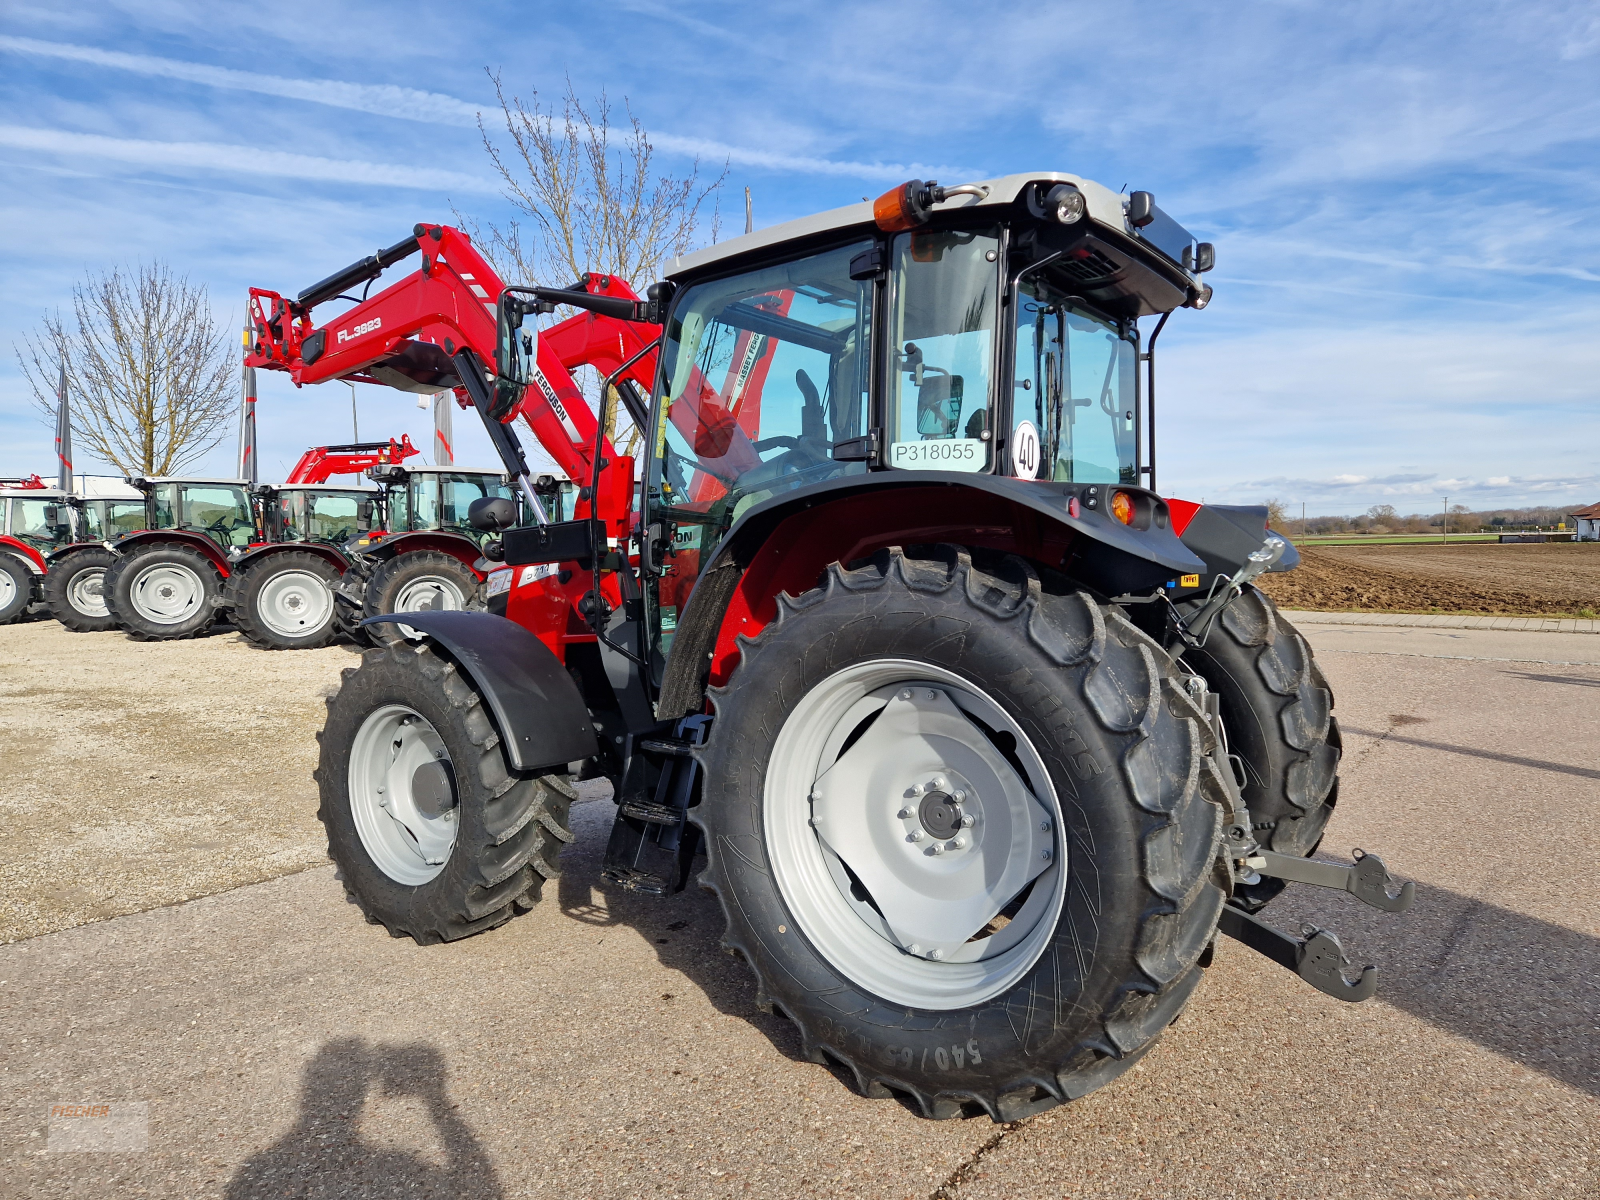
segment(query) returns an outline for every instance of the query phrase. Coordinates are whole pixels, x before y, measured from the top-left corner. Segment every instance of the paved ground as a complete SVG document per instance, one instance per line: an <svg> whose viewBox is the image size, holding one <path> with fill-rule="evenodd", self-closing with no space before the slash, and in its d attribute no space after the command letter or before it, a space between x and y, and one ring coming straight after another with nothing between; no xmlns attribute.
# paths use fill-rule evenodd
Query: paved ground
<svg viewBox="0 0 1600 1200"><path fill-rule="evenodd" d="M1600 665L1576 665L1591 637L1470 631L1442 648L1424 631L1309 627L1337 693L1348 748L1341 803L1326 844L1382 851L1392 868L1421 885L1416 909L1401 918L1297 887L1270 910L1281 923L1316 918L1340 930L1354 955L1383 967L1379 1000L1345 1007L1225 939L1195 1002L1157 1050L1109 1090L1015 1126L918 1120L893 1102L858 1099L823 1069L800 1062L790 1027L755 1011L745 968L715 950L721 923L710 900L692 891L661 903L604 893L595 884L611 805L600 799L576 808L580 838L546 904L493 934L425 951L362 923L328 867L0 947L1 1195L644 1196L1175 1197L1592 1196L1600 1191L1600 1073L1594 1038L1600 991L1597 811ZM106 1155L45 1153L45 1117L51 1103L147 1100L149 1151ZM1402 651L1380 640L1417 635Z"/></svg>
<svg viewBox="0 0 1600 1200"><path fill-rule="evenodd" d="M1600 619L1525 616L1440 614L1418 614L1371 612L1330 612L1307 610L1284 609L1296 624L1323 624L1495 630L1514 631L1600 633Z"/></svg>

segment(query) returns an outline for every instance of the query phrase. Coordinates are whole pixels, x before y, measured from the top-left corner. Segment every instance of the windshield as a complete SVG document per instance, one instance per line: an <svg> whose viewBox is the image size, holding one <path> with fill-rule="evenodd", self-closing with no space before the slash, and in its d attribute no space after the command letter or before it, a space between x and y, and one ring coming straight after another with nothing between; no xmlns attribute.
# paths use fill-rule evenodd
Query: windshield
<svg viewBox="0 0 1600 1200"><path fill-rule="evenodd" d="M889 397L890 467L978 472L988 469L992 444L988 418L999 276L997 231L926 231L903 234L895 239L892 343L895 359Z"/></svg>
<svg viewBox="0 0 1600 1200"><path fill-rule="evenodd" d="M69 510L65 501L56 500L12 498L10 505L10 535L43 548L66 540L70 537Z"/></svg>
<svg viewBox="0 0 1600 1200"><path fill-rule="evenodd" d="M413 530L452 529L464 532L476 538L481 535L468 524L469 507L473 501L486 496L508 498L520 506L520 495L498 477L478 474L428 473L411 476L409 528ZM391 525L396 530L408 527L391 518Z"/></svg>
<svg viewBox="0 0 1600 1200"><path fill-rule="evenodd" d="M223 547L245 547L253 541L255 530L253 512L245 492L241 487L225 485L182 485L184 527L207 533Z"/></svg>
<svg viewBox="0 0 1600 1200"><path fill-rule="evenodd" d="M362 500L371 498L371 492L285 492L278 495L283 515L285 540L342 543L357 533L358 506Z"/></svg>
<svg viewBox="0 0 1600 1200"><path fill-rule="evenodd" d="M1068 482L1136 484L1135 439L1135 348L1111 323L1072 304L1047 281L1034 277L1020 283L1016 328L1014 422L1019 431L1018 445L1028 444L1024 423L1031 425L1039 450L1036 478Z"/></svg>
<svg viewBox="0 0 1600 1200"><path fill-rule="evenodd" d="M692 288L675 307L664 352L668 392L658 407L651 489L653 507L665 509L672 521L710 529L705 549L749 507L783 491L865 469L865 463L840 463L831 458L832 444L864 434L870 358L871 282L850 279L850 261L872 245L864 242Z"/></svg>

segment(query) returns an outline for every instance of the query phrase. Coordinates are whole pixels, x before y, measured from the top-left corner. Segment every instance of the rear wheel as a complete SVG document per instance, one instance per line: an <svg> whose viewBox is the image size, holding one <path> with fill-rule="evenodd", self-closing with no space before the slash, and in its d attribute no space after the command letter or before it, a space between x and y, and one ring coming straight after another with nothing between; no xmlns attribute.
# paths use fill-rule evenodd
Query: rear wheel
<svg viewBox="0 0 1600 1200"><path fill-rule="evenodd" d="M1169 657L1116 611L1063 587L1046 592L1032 569L1014 557L978 569L964 551L942 546L916 558L888 550L857 570L831 566L820 589L779 602L778 618L748 643L729 685L712 693L717 715L704 755L704 801L691 813L707 834L708 866L701 880L722 898L729 946L754 968L759 1003L796 1021L809 1058L842 1064L868 1096L906 1095L928 1117L979 1111L1009 1121L1085 1094L1116 1077L1147 1051L1192 994L1226 894L1217 863L1226 785L1205 749L1203 715L1187 700Z"/></svg>
<svg viewBox="0 0 1600 1200"><path fill-rule="evenodd" d="M276 551L247 568L234 587L233 611L235 624L248 640L271 649L315 648L329 644L336 632L334 590L340 577L339 568L320 556L306 551Z"/></svg>
<svg viewBox="0 0 1600 1200"><path fill-rule="evenodd" d="M1202 649L1183 651L1183 663L1202 676L1218 695L1230 753L1243 765L1243 797L1251 814L1256 840L1278 853L1305 856L1315 851L1336 803L1342 742L1333 710L1333 695L1306 639L1279 613L1271 599L1251 586L1232 601L1212 627ZM1286 887L1282 880L1268 878L1240 888L1235 901L1246 908L1258 908Z"/></svg>
<svg viewBox="0 0 1600 1200"><path fill-rule="evenodd" d="M185 545L158 544L120 554L108 570L103 586L108 606L118 625L140 640L167 640L191 637L212 625L220 595L220 579L210 559Z"/></svg>
<svg viewBox="0 0 1600 1200"><path fill-rule="evenodd" d="M347 891L371 921L424 944L453 940L494 927L537 902L544 880L558 876L557 855L574 838L568 823L568 808L576 795L565 775L514 774L508 767L499 738L477 692L453 665L428 648L404 644L366 650L360 667L345 670L340 691L329 700L316 777L321 799L319 814Z"/></svg>
<svg viewBox="0 0 1600 1200"><path fill-rule="evenodd" d="M118 560L114 553L101 547L93 547L73 552L51 563L45 578L44 593L51 615L68 629L78 632L107 631L116 628L116 620L107 604L105 585L108 568Z"/></svg>
<svg viewBox="0 0 1600 1200"><path fill-rule="evenodd" d="M391 613L454 610L482 607L480 582L472 571L456 557L440 551L416 551L400 554L376 569L365 588L364 615L368 617ZM397 622L362 627L375 641L389 643L423 636L409 626Z"/></svg>
<svg viewBox="0 0 1600 1200"><path fill-rule="evenodd" d="M33 597L34 581L33 573L15 555L0 552L0 625L12 623L22 618L28 609Z"/></svg>

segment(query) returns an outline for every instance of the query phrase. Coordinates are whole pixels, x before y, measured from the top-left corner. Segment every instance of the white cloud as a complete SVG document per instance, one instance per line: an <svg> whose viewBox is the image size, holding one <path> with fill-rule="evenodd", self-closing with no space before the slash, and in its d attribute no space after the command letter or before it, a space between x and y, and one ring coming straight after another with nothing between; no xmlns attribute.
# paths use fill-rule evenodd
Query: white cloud
<svg viewBox="0 0 1600 1200"><path fill-rule="evenodd" d="M498 193L498 189L492 181L461 172L350 160L342 160L214 142L170 142L117 138L59 130L0 125L0 147L73 158L127 163L135 166L205 172L219 171L298 179L462 193Z"/></svg>

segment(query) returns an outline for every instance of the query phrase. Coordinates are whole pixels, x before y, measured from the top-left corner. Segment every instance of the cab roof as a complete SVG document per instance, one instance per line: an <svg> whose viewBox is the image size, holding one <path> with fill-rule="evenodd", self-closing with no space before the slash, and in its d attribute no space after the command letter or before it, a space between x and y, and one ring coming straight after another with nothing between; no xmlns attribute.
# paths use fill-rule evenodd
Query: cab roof
<svg viewBox="0 0 1600 1200"><path fill-rule="evenodd" d="M670 277L699 270L716 263L796 240L857 228L874 228L873 202L863 201L749 233L673 259L665 273ZM1028 184L1036 182L1071 183L1084 194L1088 215L1100 223L1131 235L1132 229L1125 216L1123 196L1091 180L1069 173L1045 171L1013 174L973 184L988 191L984 196L959 195L934 206L933 212L940 214L987 208L1005 208L1014 204Z"/></svg>

